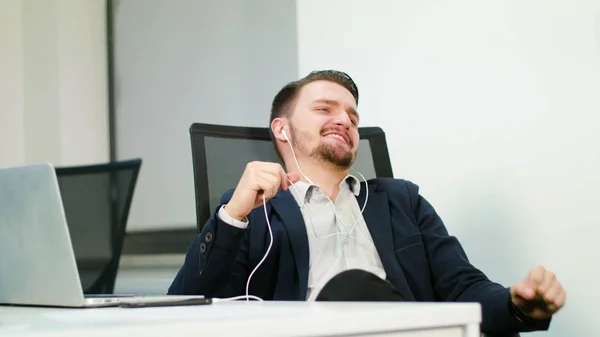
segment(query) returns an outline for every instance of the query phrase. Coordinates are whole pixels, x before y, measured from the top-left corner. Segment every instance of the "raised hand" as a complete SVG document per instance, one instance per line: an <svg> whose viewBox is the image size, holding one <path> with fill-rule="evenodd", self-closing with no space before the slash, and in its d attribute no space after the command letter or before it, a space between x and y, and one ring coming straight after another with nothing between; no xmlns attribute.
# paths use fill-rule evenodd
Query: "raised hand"
<svg viewBox="0 0 600 337"><path fill-rule="evenodd" d="M512 287L510 289L512 300L516 307L520 309L524 314L531 318L539 320L546 320L563 307L566 301L566 293L562 286L553 273L547 270L542 266L538 266L530 271L526 278Z"/></svg>
<svg viewBox="0 0 600 337"><path fill-rule="evenodd" d="M294 183L300 180L300 176L297 172L286 173L280 164L276 163L255 161L248 163L241 177L230 201L225 207L225 211L233 218L240 220L246 216L255 208L263 203L263 194L266 200L273 198L277 193L279 189L286 190L290 183Z"/></svg>

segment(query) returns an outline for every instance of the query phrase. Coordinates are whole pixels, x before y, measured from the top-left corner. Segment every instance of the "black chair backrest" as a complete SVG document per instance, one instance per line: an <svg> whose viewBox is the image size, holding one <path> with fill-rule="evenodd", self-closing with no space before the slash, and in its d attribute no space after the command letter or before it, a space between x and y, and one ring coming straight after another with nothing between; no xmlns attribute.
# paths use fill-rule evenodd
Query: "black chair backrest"
<svg viewBox="0 0 600 337"><path fill-rule="evenodd" d="M274 149L268 128L228 126L195 123L190 128L196 202L196 210L198 231L199 232L219 204L220 198L223 193L235 187L247 163L253 161L262 161L281 162ZM361 173L368 179L379 177L393 177L392 169L386 142L385 134L381 128L375 127L360 127L359 132L361 141L358 150L358 156L353 168Z"/></svg>
<svg viewBox="0 0 600 337"><path fill-rule="evenodd" d="M142 161L141 159L128 160L95 165L70 167L57 167L56 172L71 239L84 294L109 294L113 293L123 245L129 211L138 176Z"/></svg>

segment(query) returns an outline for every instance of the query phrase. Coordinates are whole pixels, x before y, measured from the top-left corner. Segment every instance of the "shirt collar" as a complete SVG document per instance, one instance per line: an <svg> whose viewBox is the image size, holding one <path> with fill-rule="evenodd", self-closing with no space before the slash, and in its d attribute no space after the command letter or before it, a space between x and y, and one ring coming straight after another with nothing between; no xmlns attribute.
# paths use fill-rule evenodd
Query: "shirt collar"
<svg viewBox="0 0 600 337"><path fill-rule="evenodd" d="M318 186L301 181L299 181L289 187L289 189L296 200L300 205L308 203L310 200L314 191ZM341 181L339 186L341 191L347 190L354 194L355 196L359 195L361 186L358 178L354 176L349 174Z"/></svg>

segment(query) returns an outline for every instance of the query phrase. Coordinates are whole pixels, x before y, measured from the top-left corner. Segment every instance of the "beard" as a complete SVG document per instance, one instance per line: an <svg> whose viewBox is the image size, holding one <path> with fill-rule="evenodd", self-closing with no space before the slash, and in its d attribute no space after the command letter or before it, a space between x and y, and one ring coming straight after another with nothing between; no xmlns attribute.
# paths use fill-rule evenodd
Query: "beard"
<svg viewBox="0 0 600 337"><path fill-rule="evenodd" d="M331 165L339 169L349 169L355 161L355 153L350 149L323 142L320 136L326 130L322 130L319 134L319 145L311 151L307 149L305 145L306 141L310 137L298 130L290 123L290 129L292 145L295 147L297 152L301 152L324 163ZM348 147L352 148L352 139Z"/></svg>

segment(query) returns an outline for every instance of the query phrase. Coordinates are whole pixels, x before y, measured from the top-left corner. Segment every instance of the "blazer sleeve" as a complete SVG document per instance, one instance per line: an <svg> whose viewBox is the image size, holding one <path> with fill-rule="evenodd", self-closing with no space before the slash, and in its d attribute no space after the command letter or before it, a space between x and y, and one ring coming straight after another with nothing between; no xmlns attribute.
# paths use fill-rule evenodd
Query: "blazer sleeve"
<svg viewBox="0 0 600 337"><path fill-rule="evenodd" d="M488 279L485 274L470 263L465 252L457 238L450 236L444 224L430 203L419 194L418 186L405 180L405 185L416 222L421 232L428 259L434 290L438 297L447 301L474 302L480 303L482 308L482 320L481 329L483 333L494 335L500 335L539 330L545 330L549 328L550 320L542 321L518 318L512 305L509 289Z"/></svg>
<svg viewBox="0 0 600 337"><path fill-rule="evenodd" d="M169 295L202 295L213 298L224 298L243 295L248 274L248 246L249 228L240 228L227 224L220 219L215 211L213 216L207 221L202 231L189 246L184 263L167 291ZM227 203L231 197L232 190L222 196L218 209L223 205Z"/></svg>

